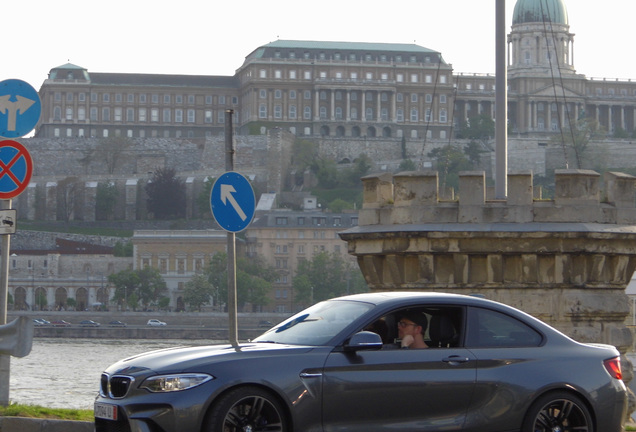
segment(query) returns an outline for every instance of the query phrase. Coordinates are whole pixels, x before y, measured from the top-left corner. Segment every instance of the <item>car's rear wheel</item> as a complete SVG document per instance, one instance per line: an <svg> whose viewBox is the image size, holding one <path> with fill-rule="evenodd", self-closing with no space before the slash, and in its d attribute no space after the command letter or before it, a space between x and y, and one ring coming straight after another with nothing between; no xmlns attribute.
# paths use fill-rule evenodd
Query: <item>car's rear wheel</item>
<svg viewBox="0 0 636 432"><path fill-rule="evenodd" d="M533 403L525 417L522 429L523 432L594 432L594 427L590 413L583 401L578 397L572 394L565 392L556 392L545 395Z"/></svg>
<svg viewBox="0 0 636 432"><path fill-rule="evenodd" d="M213 407L206 421L205 430L211 432L235 432L239 431L252 432L264 431L271 432L287 432L286 420L283 408L276 398L267 391L256 387L242 387L231 391L223 396Z"/></svg>

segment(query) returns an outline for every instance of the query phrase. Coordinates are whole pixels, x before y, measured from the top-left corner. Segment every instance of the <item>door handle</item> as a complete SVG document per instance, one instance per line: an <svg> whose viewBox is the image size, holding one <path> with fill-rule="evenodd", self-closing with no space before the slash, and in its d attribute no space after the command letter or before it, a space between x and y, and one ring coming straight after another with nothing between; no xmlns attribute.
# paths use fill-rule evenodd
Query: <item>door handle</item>
<svg viewBox="0 0 636 432"><path fill-rule="evenodd" d="M448 363L465 363L469 361L469 358L456 355L454 355L442 359L443 362Z"/></svg>

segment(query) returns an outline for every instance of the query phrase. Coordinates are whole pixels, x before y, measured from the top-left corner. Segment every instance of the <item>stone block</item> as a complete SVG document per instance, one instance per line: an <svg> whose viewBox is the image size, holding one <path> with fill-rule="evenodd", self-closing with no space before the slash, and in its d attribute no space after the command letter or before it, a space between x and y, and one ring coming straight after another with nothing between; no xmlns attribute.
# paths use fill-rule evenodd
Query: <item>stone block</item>
<svg viewBox="0 0 636 432"><path fill-rule="evenodd" d="M533 176L531 171L518 171L516 172L512 172L508 174L507 204L513 206L525 206L532 205L534 192L533 185Z"/></svg>
<svg viewBox="0 0 636 432"><path fill-rule="evenodd" d="M460 206L458 216L458 223L484 223L484 207L479 205L461 205L461 195L460 198Z"/></svg>
<svg viewBox="0 0 636 432"><path fill-rule="evenodd" d="M635 204L636 182L636 177L624 173L606 172L604 175L605 189L607 202L619 208L634 208Z"/></svg>
<svg viewBox="0 0 636 432"><path fill-rule="evenodd" d="M405 206L436 205L438 201L438 172L428 171L426 172L403 172L393 176L394 184L394 203L396 207Z"/></svg>
<svg viewBox="0 0 636 432"><path fill-rule="evenodd" d="M363 208L375 208L387 205L393 203L393 187L394 189L392 173L384 173L382 174L378 174L366 176L362 178L363 188Z"/></svg>
<svg viewBox="0 0 636 432"><path fill-rule="evenodd" d="M534 206L534 222L547 222L570 223L611 223L606 219L608 214L603 211L599 205L573 205Z"/></svg>
<svg viewBox="0 0 636 432"><path fill-rule="evenodd" d="M594 171L588 170L555 170L555 205L559 206L576 204L599 205L600 199L600 191L599 187L600 179L600 174Z"/></svg>
<svg viewBox="0 0 636 432"><path fill-rule="evenodd" d="M460 206L475 206L484 205L486 200L486 195L485 172L481 171L466 171L464 172L460 172L459 177L459 200Z"/></svg>

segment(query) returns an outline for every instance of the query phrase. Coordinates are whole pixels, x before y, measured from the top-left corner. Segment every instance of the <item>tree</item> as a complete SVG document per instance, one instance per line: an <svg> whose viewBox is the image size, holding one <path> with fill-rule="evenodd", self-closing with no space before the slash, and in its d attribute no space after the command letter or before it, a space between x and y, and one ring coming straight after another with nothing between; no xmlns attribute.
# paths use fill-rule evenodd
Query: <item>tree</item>
<svg viewBox="0 0 636 432"><path fill-rule="evenodd" d="M271 287L272 282L279 276L275 269L265 264L259 259L254 259L238 258L236 265L237 308L243 309L247 303L251 304L253 308L259 309L268 304ZM208 281L212 286L212 295L217 305L225 304L228 298L227 283L227 255L224 253L217 253L212 258L205 270L205 275Z"/></svg>
<svg viewBox="0 0 636 432"><path fill-rule="evenodd" d="M417 170L416 164L410 159L403 159L399 166L399 172L409 171L413 171Z"/></svg>
<svg viewBox="0 0 636 432"><path fill-rule="evenodd" d="M131 241L129 241L124 243L120 241L117 241L114 246L113 255L116 257L132 257L133 255L133 245Z"/></svg>
<svg viewBox="0 0 636 432"><path fill-rule="evenodd" d="M355 187L360 187L361 183L360 179L366 175L369 171L371 167L371 161L369 157L365 154L361 154L355 161L352 167L343 171L341 178L342 186Z"/></svg>
<svg viewBox="0 0 636 432"><path fill-rule="evenodd" d="M64 221L68 222L75 218L76 197L80 187L78 177L66 177L66 178L58 182L57 191L58 208Z"/></svg>
<svg viewBox="0 0 636 432"><path fill-rule="evenodd" d="M599 138L605 133L597 121L586 117L583 113L569 131L564 130L564 134L553 137L552 142L556 143L560 143L566 148L570 148L574 151L577 167L575 168L582 169L583 167L584 159L590 142Z"/></svg>
<svg viewBox="0 0 636 432"><path fill-rule="evenodd" d="M215 253L212 257L204 272L209 282L212 286L212 295L215 305L221 305L226 304L228 296L227 295L227 253Z"/></svg>
<svg viewBox="0 0 636 432"><path fill-rule="evenodd" d="M337 199L329 203L327 207L331 211L335 213L340 213L344 211L346 209L353 209L353 204L340 198Z"/></svg>
<svg viewBox="0 0 636 432"><path fill-rule="evenodd" d="M114 220L114 210L119 194L117 187L113 182L107 181L98 183L96 193L96 219L101 220Z"/></svg>
<svg viewBox="0 0 636 432"><path fill-rule="evenodd" d="M106 167L108 174L113 174L118 166L120 161L123 157L125 152L132 146L132 141L130 138L118 136L114 136L101 139L94 149L85 151L83 156L79 161L87 167L93 162L95 162Z"/></svg>
<svg viewBox="0 0 636 432"><path fill-rule="evenodd" d="M338 171L336 162L334 160L321 157L316 157L311 165L311 169L318 180L319 187L328 189L332 189L338 186Z"/></svg>
<svg viewBox="0 0 636 432"><path fill-rule="evenodd" d="M350 293L369 291L359 269L355 268L348 262L344 261L340 255L322 252L314 256L312 260L305 260L300 263L293 281L293 288L295 292L295 298L301 303L309 304Z"/></svg>
<svg viewBox="0 0 636 432"><path fill-rule="evenodd" d="M464 153L468 158L473 168L473 169L479 165L481 161L481 154L486 152L481 145L474 141L470 141L464 148Z"/></svg>
<svg viewBox="0 0 636 432"><path fill-rule="evenodd" d="M131 300L131 296L133 296L139 284L139 277L136 271L128 268L117 273L112 274L108 276L108 280L115 288L113 299L125 309L129 306L133 306L134 311L136 308Z"/></svg>
<svg viewBox="0 0 636 432"><path fill-rule="evenodd" d="M73 298L68 297L66 301L66 304L69 309L73 309L74 310L76 308L77 304L76 300Z"/></svg>
<svg viewBox="0 0 636 432"><path fill-rule="evenodd" d="M480 115L469 118L468 121L461 124L457 136L458 138L469 139L480 143L485 148L489 148L488 142L494 138L495 134L495 122L488 114L481 114Z"/></svg>
<svg viewBox="0 0 636 432"><path fill-rule="evenodd" d="M443 147L436 148L428 153L428 157L432 159L436 170L439 172L440 184L444 187L448 186L457 188L459 181L459 172L472 169L472 165L464 153L459 146L454 146L449 144Z"/></svg>
<svg viewBox="0 0 636 432"><path fill-rule="evenodd" d="M196 204L200 214L205 215L211 215L211 205L210 201L211 197L211 191L214 184L216 178L207 176L203 184L203 188L196 198Z"/></svg>
<svg viewBox="0 0 636 432"><path fill-rule="evenodd" d="M165 282L158 269L151 267L147 267L141 270L137 270L140 282L138 291L141 303L147 308L150 304L157 304L163 293L167 291L167 287Z"/></svg>
<svg viewBox="0 0 636 432"><path fill-rule="evenodd" d="M190 306L193 309L201 311L202 306L210 303L210 299L213 295L214 291L214 287L205 274L195 274L192 279L185 283L184 294L184 302Z"/></svg>
<svg viewBox="0 0 636 432"><path fill-rule="evenodd" d="M147 201L148 210L153 213L155 218L160 219L167 219L180 218L185 216L185 207L186 203L185 194L185 181L176 177L176 170L173 168L158 168L154 172L152 177L145 189L148 196Z"/></svg>
<svg viewBox="0 0 636 432"><path fill-rule="evenodd" d="M141 270L137 270L127 269L114 274L109 275L108 279L111 284L115 286L115 292L113 299L124 306L127 305L133 307L134 311L140 302L145 309L152 304L156 304L161 298L163 293L167 291L167 286L161 275L157 269L151 267L147 267Z"/></svg>

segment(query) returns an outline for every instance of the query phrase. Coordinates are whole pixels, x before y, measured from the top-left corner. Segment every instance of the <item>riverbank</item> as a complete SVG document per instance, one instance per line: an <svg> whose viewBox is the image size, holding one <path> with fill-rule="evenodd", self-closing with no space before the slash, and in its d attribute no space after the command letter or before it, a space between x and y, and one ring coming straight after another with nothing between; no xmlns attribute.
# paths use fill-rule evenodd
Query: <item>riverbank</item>
<svg viewBox="0 0 636 432"><path fill-rule="evenodd" d="M64 311L51 312L47 311L9 311L7 320L11 321L21 316L26 316L32 319L44 319L51 322L58 321L65 321L71 324L67 327L48 326L35 326L34 337L39 338L90 338L113 339L174 339L191 340L196 339L219 340L228 340L229 317L227 313L215 312L202 313L168 312L116 312L86 311L82 312ZM278 323L287 318L290 314L264 313L239 313L237 319L239 341L253 338L259 335L272 325ZM80 323L85 320L92 320L100 323L99 327L82 327ZM155 319L166 323L166 325L154 327L146 325L149 319ZM119 321L127 325L124 327L112 327L108 324L113 321Z"/></svg>
<svg viewBox="0 0 636 432"><path fill-rule="evenodd" d="M229 332L227 328L209 328L178 326L146 327L137 326L133 327L48 327L35 327L34 332L34 338L56 338L79 339L161 339L188 340L203 340L224 341L229 339ZM261 328L238 328L238 340L245 340L252 339L263 333L267 329Z"/></svg>

